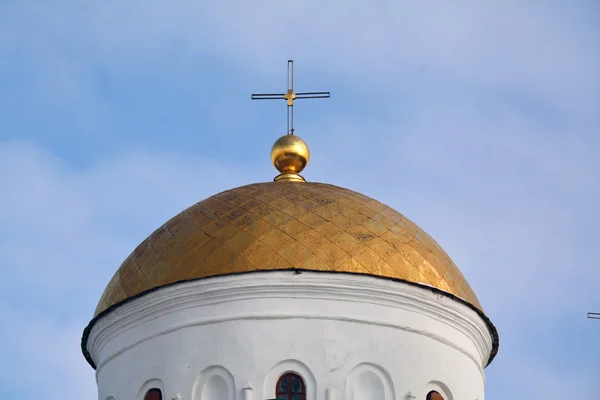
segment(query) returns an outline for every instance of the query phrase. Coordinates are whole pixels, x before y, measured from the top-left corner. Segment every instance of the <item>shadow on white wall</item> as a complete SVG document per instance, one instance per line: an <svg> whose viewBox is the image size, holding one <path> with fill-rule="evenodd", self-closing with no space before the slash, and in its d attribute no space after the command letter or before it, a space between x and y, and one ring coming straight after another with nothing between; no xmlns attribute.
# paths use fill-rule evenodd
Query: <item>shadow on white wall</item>
<svg viewBox="0 0 600 400"><path fill-rule="evenodd" d="M367 363L363 363L356 366L350 373L347 379L346 386L346 400L395 400L395 395L393 383L389 374L381 367L374 364Z"/></svg>
<svg viewBox="0 0 600 400"><path fill-rule="evenodd" d="M219 366L212 366L203 370L199 375L194 385L192 396L192 400L235 400L235 393L236 393L234 377L226 368Z"/></svg>

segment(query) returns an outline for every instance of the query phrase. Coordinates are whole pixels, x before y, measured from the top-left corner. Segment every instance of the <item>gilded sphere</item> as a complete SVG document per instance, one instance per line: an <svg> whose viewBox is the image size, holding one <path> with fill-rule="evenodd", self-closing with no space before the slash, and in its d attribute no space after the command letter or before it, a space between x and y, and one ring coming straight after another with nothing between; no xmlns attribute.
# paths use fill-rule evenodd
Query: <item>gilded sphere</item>
<svg viewBox="0 0 600 400"><path fill-rule="evenodd" d="M283 174L288 173L298 174L305 168L310 158L310 152L305 142L299 137L295 135L284 135L277 140L272 147L271 154L272 161L277 170Z"/></svg>

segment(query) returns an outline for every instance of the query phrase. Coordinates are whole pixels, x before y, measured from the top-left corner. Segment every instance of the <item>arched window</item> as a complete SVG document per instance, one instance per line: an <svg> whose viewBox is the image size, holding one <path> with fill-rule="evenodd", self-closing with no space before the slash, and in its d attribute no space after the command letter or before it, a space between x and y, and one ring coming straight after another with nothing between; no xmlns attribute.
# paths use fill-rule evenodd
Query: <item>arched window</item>
<svg viewBox="0 0 600 400"><path fill-rule="evenodd" d="M426 400L444 400L443 396L441 395L436 391L432 391L427 394Z"/></svg>
<svg viewBox="0 0 600 400"><path fill-rule="evenodd" d="M152 388L147 391L144 397L144 400L162 400L162 395L161 390L156 388Z"/></svg>
<svg viewBox="0 0 600 400"><path fill-rule="evenodd" d="M276 391L276 395L277 399L286 400L306 400L306 390L304 380L298 375L294 373L286 373L280 377L277 383Z"/></svg>

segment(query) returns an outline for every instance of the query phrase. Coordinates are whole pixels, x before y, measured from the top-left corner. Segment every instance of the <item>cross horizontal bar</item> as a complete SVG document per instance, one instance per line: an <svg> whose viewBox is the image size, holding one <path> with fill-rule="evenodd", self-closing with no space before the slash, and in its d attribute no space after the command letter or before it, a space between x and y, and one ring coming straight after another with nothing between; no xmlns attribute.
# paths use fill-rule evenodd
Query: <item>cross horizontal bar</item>
<svg viewBox="0 0 600 400"><path fill-rule="evenodd" d="M588 318L595 319L600 319L600 313L589 313L587 314Z"/></svg>
<svg viewBox="0 0 600 400"><path fill-rule="evenodd" d="M330 96L330 92L303 92L301 93L296 93L297 96L308 95L323 95Z"/></svg>
<svg viewBox="0 0 600 400"><path fill-rule="evenodd" d="M284 98L284 94L252 94L251 97L253 99L282 99Z"/></svg>
<svg viewBox="0 0 600 400"><path fill-rule="evenodd" d="M307 99L324 98L330 98L330 96L328 95L313 95L309 96L297 96L296 99Z"/></svg>

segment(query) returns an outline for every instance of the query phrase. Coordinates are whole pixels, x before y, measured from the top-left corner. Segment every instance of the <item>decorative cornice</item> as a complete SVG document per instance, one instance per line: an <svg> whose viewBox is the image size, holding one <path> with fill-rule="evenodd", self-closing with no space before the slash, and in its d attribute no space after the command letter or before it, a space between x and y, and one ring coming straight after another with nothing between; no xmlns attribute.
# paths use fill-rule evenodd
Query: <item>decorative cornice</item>
<svg viewBox="0 0 600 400"><path fill-rule="evenodd" d="M477 349L477 356L433 332L417 330L413 327L369 318L358 318L354 315L328 315L317 313L286 312L282 313L262 312L231 314L208 318L203 317L170 326L129 344L100 362L98 368L119 354L146 340L191 326L207 325L231 320L300 318L307 319L325 319L384 326L417 333L431 338L454 348L471 358L483 375L482 365L486 365L497 346L497 340L491 332L489 320L467 303L435 288L363 275L292 271L261 272L224 276L183 282L154 290L123 304L100 315L92 321L84 333L82 347L89 355L88 360L94 363L98 362L101 351L111 340L120 334L152 319L189 308L213 305L220 303L262 298L287 298L332 300L381 305L418 313L430 317L456 329L470 339ZM290 274L294 274L294 279L290 279Z"/></svg>

